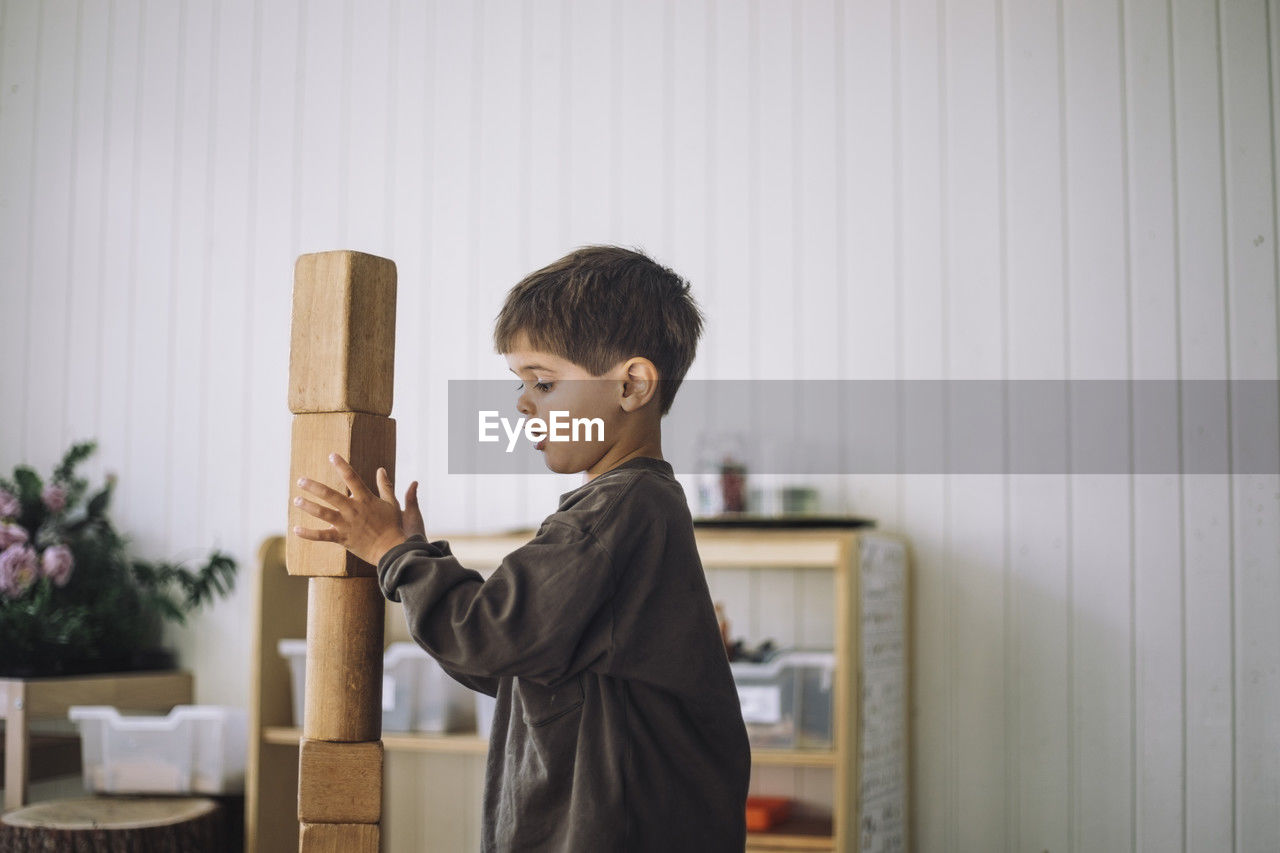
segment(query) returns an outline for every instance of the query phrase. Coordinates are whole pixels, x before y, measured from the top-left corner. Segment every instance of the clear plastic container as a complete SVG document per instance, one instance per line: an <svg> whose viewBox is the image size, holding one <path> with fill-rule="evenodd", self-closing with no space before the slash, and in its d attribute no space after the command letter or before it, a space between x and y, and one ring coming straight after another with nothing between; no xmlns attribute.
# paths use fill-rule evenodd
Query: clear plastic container
<svg viewBox="0 0 1280 853"><path fill-rule="evenodd" d="M384 653L382 691L382 731L387 732L407 732L412 730L417 699L419 677L425 660L429 660L427 653L413 642L396 642L389 645Z"/></svg>
<svg viewBox="0 0 1280 853"><path fill-rule="evenodd" d="M387 732L408 732L445 733L470 730L476 725L476 713L470 690L452 679L427 652L414 642L391 643L384 652L382 690L382 731ZM306 639L282 639L278 645L279 653L290 663L294 725L299 727L303 724L306 664Z"/></svg>
<svg viewBox="0 0 1280 853"><path fill-rule="evenodd" d="M753 746L790 749L829 748L833 745L832 728L832 692L835 669L834 651L790 651L782 652L766 663L735 662L730 665L737 688L750 741Z"/></svg>
<svg viewBox="0 0 1280 853"><path fill-rule="evenodd" d="M96 793L177 794L223 794L243 792L247 744L247 713L241 708L205 705L177 705L168 715L123 716L112 706L70 706L68 718L78 723L82 740L82 764L85 789Z"/></svg>
<svg viewBox="0 0 1280 853"><path fill-rule="evenodd" d="M427 733L447 733L476 730L477 711L471 690L448 675L435 659L424 652L419 664L417 695L413 726L415 731Z"/></svg>
<svg viewBox="0 0 1280 853"><path fill-rule="evenodd" d="M306 652L306 639L281 639L278 644L278 653L289 662L291 673L293 723L294 727L302 727L303 722L305 690Z"/></svg>
<svg viewBox="0 0 1280 853"><path fill-rule="evenodd" d="M438 734L471 730L476 726L475 706L469 689L451 678L429 654L414 642L396 642L389 645L384 655L383 700L383 731L413 731Z"/></svg>

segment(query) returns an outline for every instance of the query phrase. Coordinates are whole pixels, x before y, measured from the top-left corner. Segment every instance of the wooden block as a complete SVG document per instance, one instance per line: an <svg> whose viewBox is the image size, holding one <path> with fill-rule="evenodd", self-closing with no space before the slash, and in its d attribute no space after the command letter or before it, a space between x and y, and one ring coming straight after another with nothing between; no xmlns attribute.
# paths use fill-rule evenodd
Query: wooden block
<svg viewBox="0 0 1280 853"><path fill-rule="evenodd" d="M299 850L303 853L379 853L379 826L375 824L355 824L303 823L301 827L300 843Z"/></svg>
<svg viewBox="0 0 1280 853"><path fill-rule="evenodd" d="M302 823L330 823L363 824L378 823L381 818L381 802L383 747L380 741L360 743L336 743L303 738L300 745L299 762L298 819Z"/></svg>
<svg viewBox="0 0 1280 853"><path fill-rule="evenodd" d="M381 704L384 621L385 609L377 578L312 578L309 582L307 624L307 658L303 736L315 740L350 742L379 741L381 734Z"/></svg>
<svg viewBox="0 0 1280 853"><path fill-rule="evenodd" d="M348 490L328 458L334 451L346 458L371 490L376 491L376 469L385 466L394 481L396 444L395 421L389 418L359 413L337 412L297 415L293 418L291 465L291 496L299 495L316 501L315 496L300 489L296 481L303 476L319 481L344 494ZM328 526L291 503L289 507L289 522L286 546L286 567L290 575L337 577L373 576L375 568L352 556L341 544L306 540L294 535L291 530L296 524L313 530Z"/></svg>
<svg viewBox="0 0 1280 853"><path fill-rule="evenodd" d="M354 411L386 416L392 411L395 338L396 264L388 259L352 251L333 251L299 256L295 268L289 390L289 408L294 413Z"/></svg>

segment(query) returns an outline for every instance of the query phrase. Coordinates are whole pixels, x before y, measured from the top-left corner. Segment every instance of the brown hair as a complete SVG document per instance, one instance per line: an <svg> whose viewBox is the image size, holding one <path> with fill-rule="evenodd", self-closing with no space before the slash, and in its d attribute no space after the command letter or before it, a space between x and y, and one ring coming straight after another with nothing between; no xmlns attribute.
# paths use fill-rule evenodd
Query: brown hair
<svg viewBox="0 0 1280 853"><path fill-rule="evenodd" d="M639 251L613 246L583 246L529 275L511 289L496 320L493 340L500 355L512 351L521 332L526 334L532 347L562 357L599 377L625 359L640 355L650 360L658 370L660 413L666 415L684 376L693 361L705 319L684 279Z"/></svg>

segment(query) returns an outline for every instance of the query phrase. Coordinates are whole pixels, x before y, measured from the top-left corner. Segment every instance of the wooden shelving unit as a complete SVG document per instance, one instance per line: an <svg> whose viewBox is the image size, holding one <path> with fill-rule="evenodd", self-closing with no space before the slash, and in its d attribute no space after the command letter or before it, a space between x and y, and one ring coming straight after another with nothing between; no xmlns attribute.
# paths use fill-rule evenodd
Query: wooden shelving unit
<svg viewBox="0 0 1280 853"><path fill-rule="evenodd" d="M37 678L0 678L0 718L5 724L5 742L3 752L5 798L2 810L16 809L25 803L31 770L30 759L34 753L42 764L40 777L79 769L79 736L63 737L31 736L29 722L44 718L66 719L71 705L112 705L122 710L167 712L176 705L192 703L193 679L189 671L149 671Z"/></svg>
<svg viewBox="0 0 1280 853"><path fill-rule="evenodd" d="M836 671L833 689L833 748L821 750L758 749L752 754L755 767L815 768L832 774L830 815L803 815L766 833L753 833L748 837L747 851L851 851L863 849L907 849L907 652L909 593L905 543L872 529L732 529L699 527L696 536L704 567L744 569L829 569L832 573ZM305 636L306 578L289 578L283 568L283 539L271 538L262 545L255 653L257 668L252 685L249 764L246 782L247 853L269 853L297 848L296 794L298 729L292 725L288 667L275 650L279 639ZM483 757L488 743L474 734L440 735L386 733L382 742L387 753ZM485 573L532 536L533 530L487 536L432 534L448 540L462 563ZM878 756L874 797L866 801L862 796L862 756ZM388 602L387 640L405 639L400 607ZM887 705L867 705L875 684L886 680L894 699ZM383 851L398 853L397 830L383 819ZM895 665L869 656L885 648L901 660ZM864 626L862 615L874 607L878 622ZM895 605L902 611L891 619L884 615ZM897 781L885 794L885 778ZM898 717L885 717L885 707Z"/></svg>

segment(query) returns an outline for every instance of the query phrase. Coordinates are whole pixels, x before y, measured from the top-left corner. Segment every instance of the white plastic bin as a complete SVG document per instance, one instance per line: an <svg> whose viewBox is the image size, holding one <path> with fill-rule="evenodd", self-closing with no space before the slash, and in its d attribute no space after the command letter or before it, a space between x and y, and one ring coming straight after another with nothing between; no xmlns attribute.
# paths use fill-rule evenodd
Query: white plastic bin
<svg viewBox="0 0 1280 853"><path fill-rule="evenodd" d="M430 656L413 642L394 642L384 651L382 689L382 728L384 732L407 732L412 730L421 671Z"/></svg>
<svg viewBox="0 0 1280 853"><path fill-rule="evenodd" d="M472 698L472 691L449 676L435 659L423 653L418 674L417 701L414 714L414 730L427 733L448 733L474 730L477 725L476 706Z"/></svg>
<svg viewBox="0 0 1280 853"><path fill-rule="evenodd" d="M229 794L243 791L247 744L247 712L235 707L203 705L179 705L164 716L123 716L111 706L70 706L69 718L79 724L82 741L82 764L85 789L99 793Z"/></svg>
<svg viewBox="0 0 1280 853"><path fill-rule="evenodd" d="M396 642L389 645L384 655L383 700L383 731L413 731L438 734L469 730L475 726L475 712L470 690L450 677L430 655L414 642Z"/></svg>
<svg viewBox="0 0 1280 853"><path fill-rule="evenodd" d="M278 644L278 652L289 664L291 672L291 684L293 720L293 725L300 728L303 724L305 689L306 651L306 639L281 639Z"/></svg>
<svg viewBox="0 0 1280 853"><path fill-rule="evenodd" d="M475 711L478 735L486 740L490 737L497 699L484 693L475 691Z"/></svg>
<svg viewBox="0 0 1280 853"><path fill-rule="evenodd" d="M469 730L475 726L475 710L469 689L453 680L426 651L413 642L393 642L385 649L383 660L382 698L382 731L387 732L409 732L444 733ZM306 639L282 639L278 645L279 654L290 662L294 726L303 725L306 664Z"/></svg>
<svg viewBox="0 0 1280 853"><path fill-rule="evenodd" d="M832 692L835 668L834 651L783 651L766 663L735 662L731 664L750 741L754 746L780 748L830 748L832 744Z"/></svg>

